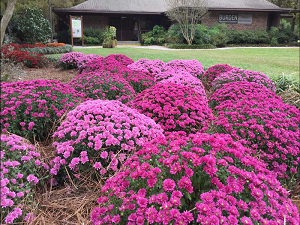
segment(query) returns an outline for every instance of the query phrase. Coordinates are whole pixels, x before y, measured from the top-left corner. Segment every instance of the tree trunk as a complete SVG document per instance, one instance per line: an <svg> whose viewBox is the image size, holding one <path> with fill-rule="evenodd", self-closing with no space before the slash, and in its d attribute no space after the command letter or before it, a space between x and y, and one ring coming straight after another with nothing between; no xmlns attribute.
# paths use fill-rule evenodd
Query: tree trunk
<svg viewBox="0 0 300 225"><path fill-rule="evenodd" d="M1 34L0 47L2 47L2 45L4 38L5 32L9 22L10 21L13 14L15 5L17 1L18 0L9 0L7 4L7 7L1 20Z"/></svg>

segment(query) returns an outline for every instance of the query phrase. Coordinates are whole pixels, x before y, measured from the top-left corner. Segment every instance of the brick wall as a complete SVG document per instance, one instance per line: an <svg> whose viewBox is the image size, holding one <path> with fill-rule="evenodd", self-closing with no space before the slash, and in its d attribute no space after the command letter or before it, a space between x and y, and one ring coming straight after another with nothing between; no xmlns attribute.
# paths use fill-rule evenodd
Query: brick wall
<svg viewBox="0 0 300 225"><path fill-rule="evenodd" d="M252 14L252 24L227 24L227 27L230 29L245 30L265 30L267 29L268 19L268 12L251 12L253 13L248 13L248 14ZM211 11L209 14L209 16L203 19L202 24L209 26L213 25L215 23L219 23L219 15L222 14L231 14L229 13L235 14L239 13L240 12L232 12L228 11L229 12L219 11ZM246 14L247 13L241 12L240 13L241 13Z"/></svg>
<svg viewBox="0 0 300 225"><path fill-rule="evenodd" d="M109 18L105 16L93 15L87 15L83 16L83 26L86 27L91 27L101 29L105 29L105 27L109 25Z"/></svg>

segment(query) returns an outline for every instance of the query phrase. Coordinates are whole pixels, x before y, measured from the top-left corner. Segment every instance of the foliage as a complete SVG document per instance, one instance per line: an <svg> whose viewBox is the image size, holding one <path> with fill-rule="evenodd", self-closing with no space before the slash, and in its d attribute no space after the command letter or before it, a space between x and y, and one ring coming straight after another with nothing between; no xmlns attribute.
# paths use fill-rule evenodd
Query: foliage
<svg viewBox="0 0 300 225"><path fill-rule="evenodd" d="M291 24L290 23L285 21L286 20L281 20L280 23L278 31L276 34L276 38L277 38L279 44L287 44L293 42L295 42L297 40L297 36L293 31L291 28Z"/></svg>
<svg viewBox="0 0 300 225"><path fill-rule="evenodd" d="M228 41L227 32L228 28L227 30L226 24L214 24L214 25L210 27L209 31L210 39L210 43L218 47L225 47Z"/></svg>
<svg viewBox="0 0 300 225"><path fill-rule="evenodd" d="M165 131L178 131L195 132L207 126L212 118L211 110L208 107L206 96L205 98L197 93L191 88L178 84L172 83L160 84L155 85L150 88L145 90L139 94L137 96L129 105L145 115L150 117L162 127Z"/></svg>
<svg viewBox="0 0 300 225"><path fill-rule="evenodd" d="M84 43L87 44L96 45L100 45L101 43L100 39L96 37L89 37L85 35L84 36ZM82 41L81 37L80 40L81 41Z"/></svg>
<svg viewBox="0 0 300 225"><path fill-rule="evenodd" d="M1 82L1 113L0 113L1 129L2 133L10 132L32 140L40 140L42 141L47 139L54 125L65 112L74 106L77 100L73 99L74 93L70 86L63 84L59 81L43 80L33 80L35 81L30 81L7 83Z"/></svg>
<svg viewBox="0 0 300 225"><path fill-rule="evenodd" d="M109 48L113 47L112 42L112 41L117 42L116 37L116 28L112 26L108 27L106 27L106 29L103 35L104 38L103 43L103 47L105 48Z"/></svg>
<svg viewBox="0 0 300 225"><path fill-rule="evenodd" d="M283 75L273 80L274 83L276 87L276 93L280 93L285 91L288 90L292 90L296 91L300 93L300 91L299 82L296 82L290 79L286 76L283 73Z"/></svg>
<svg viewBox="0 0 300 225"><path fill-rule="evenodd" d="M180 30L180 28L178 24L173 24L169 27L167 35L167 42L170 44L183 44L185 39L184 38Z"/></svg>
<svg viewBox="0 0 300 225"><path fill-rule="evenodd" d="M90 27L91 28L85 28L83 29L84 35L84 40L86 44L101 45L104 39L104 37L105 31L101 29L98 29Z"/></svg>
<svg viewBox="0 0 300 225"><path fill-rule="evenodd" d="M241 224L255 224L276 221L282 224L284 219L290 224L297 225L300 219L296 208L288 197L289 193L281 186L273 172L267 169L265 164L255 158L248 155L249 151L239 143L233 141L229 135L219 134L208 134L198 133L187 137L184 133L173 133L164 138L158 138L151 142L145 144L143 148L125 162L119 173L106 181L102 188L103 196L98 198L99 207L94 208L91 214L91 220L93 224L167 224L230 224L234 225Z"/></svg>
<svg viewBox="0 0 300 225"><path fill-rule="evenodd" d="M16 62L13 60L4 56L3 52L1 52L0 63L0 76L1 74L0 80L6 82L10 81L11 78L18 76L20 77L24 75L25 73L23 70L23 63L21 62Z"/></svg>
<svg viewBox="0 0 300 225"><path fill-rule="evenodd" d="M166 41L166 32L164 28L164 27L156 25L153 28L153 30L142 34L141 40L141 44L144 45L163 45Z"/></svg>
<svg viewBox="0 0 300 225"><path fill-rule="evenodd" d="M57 156L53 161L53 165L50 174L56 174L65 164L75 177L79 178L80 174L84 174L94 170L100 170L100 176L103 178L107 171L116 171L128 156L137 149L138 149L147 141L149 141L159 136L163 136L162 129L151 119L124 105L118 101L97 100L93 101L87 101L81 104L73 110L69 112L65 120L54 134L56 151Z"/></svg>
<svg viewBox="0 0 300 225"><path fill-rule="evenodd" d="M167 44L166 47L173 49L213 49L217 47L211 44L195 44L191 45L183 44Z"/></svg>
<svg viewBox="0 0 300 225"><path fill-rule="evenodd" d="M70 45L66 45L64 46L60 46L54 47L48 46L50 47L42 47L28 48L24 48L21 50L28 52L40 54L44 55L47 54L56 54L72 52L73 50L72 46Z"/></svg>
<svg viewBox="0 0 300 225"><path fill-rule="evenodd" d="M1 134L1 149L0 153L1 165L1 171L0 175L1 183L1 215L0 219L1 223L10 224L20 222L22 217L25 216L27 208L33 200L34 187L39 183L40 176L39 175L39 170L42 166L46 169L49 168L47 164L41 162L40 158L40 154L36 151L34 146L25 142L20 136L12 135Z"/></svg>
<svg viewBox="0 0 300 225"><path fill-rule="evenodd" d="M58 42L65 43L66 43L70 44L71 42L71 33L69 29L65 29L58 31L57 36Z"/></svg>
<svg viewBox="0 0 300 225"><path fill-rule="evenodd" d="M13 51L6 55L5 57L19 63L24 63L25 66L32 68L36 68L47 67L49 62L47 58L40 54L28 52L26 51L13 50Z"/></svg>
<svg viewBox="0 0 300 225"><path fill-rule="evenodd" d="M248 30L244 31L238 30L228 30L227 29L226 34L228 38L228 44L240 44L238 45L247 44L269 44L270 42L270 40L268 32L263 30Z"/></svg>
<svg viewBox="0 0 300 225"><path fill-rule="evenodd" d="M41 10L35 7L36 8L26 8L23 10L21 12L17 17L17 22L18 36L23 43L28 43L32 44L36 42L47 42L51 34L51 30L49 21L43 17L43 14Z"/></svg>

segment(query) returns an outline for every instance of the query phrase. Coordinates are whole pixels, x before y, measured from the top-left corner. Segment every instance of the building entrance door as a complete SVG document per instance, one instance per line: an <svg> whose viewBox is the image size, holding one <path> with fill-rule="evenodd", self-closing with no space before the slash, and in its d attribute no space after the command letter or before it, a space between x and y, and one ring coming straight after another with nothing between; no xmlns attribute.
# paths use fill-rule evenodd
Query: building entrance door
<svg viewBox="0 0 300 225"><path fill-rule="evenodd" d="M120 41L133 41L135 37L134 36L135 23L135 19L131 17L111 17L109 22L110 26L112 26L116 27L117 31L117 40Z"/></svg>

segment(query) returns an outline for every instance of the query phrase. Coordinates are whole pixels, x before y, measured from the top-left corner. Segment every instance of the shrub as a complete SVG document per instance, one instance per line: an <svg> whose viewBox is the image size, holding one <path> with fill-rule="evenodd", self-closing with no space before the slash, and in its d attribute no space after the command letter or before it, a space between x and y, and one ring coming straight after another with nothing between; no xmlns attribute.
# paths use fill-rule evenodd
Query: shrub
<svg viewBox="0 0 300 225"><path fill-rule="evenodd" d="M195 44L191 45L183 44L168 44L165 46L171 49L213 49L217 47L211 44Z"/></svg>
<svg viewBox="0 0 300 225"><path fill-rule="evenodd" d="M72 98L73 96L73 90L68 86L58 81L46 80L33 80L35 81L30 81L7 83L1 83L1 91L2 95L0 100L1 106L1 111L0 115L1 127L1 132L10 132L32 140L36 139L39 140L46 140L54 125L65 112L74 106L77 100Z"/></svg>
<svg viewBox="0 0 300 225"><path fill-rule="evenodd" d="M101 45L102 43L99 38L95 37L89 37L84 35L84 43L86 44L97 45Z"/></svg>
<svg viewBox="0 0 300 225"><path fill-rule="evenodd" d="M87 101L81 104L73 110L69 112L65 120L54 134L55 141L53 145L56 147L58 156L53 160L54 165L50 172L52 174L57 174L60 168L65 165L69 167L74 175L92 171L93 170L100 170L101 176L105 175L108 170L116 171L128 156L130 154L141 147L146 142L163 135L162 129L151 119L124 105L118 101L97 100L93 101Z"/></svg>
<svg viewBox="0 0 300 225"><path fill-rule="evenodd" d="M170 131L178 131L195 132L200 129L207 126L212 118L211 111L208 107L206 100L192 89L178 84L168 83L166 84L158 84L142 92L131 102L131 106L147 116L151 117L156 122L165 130Z"/></svg>
<svg viewBox="0 0 300 225"><path fill-rule="evenodd" d="M228 39L228 44L237 44L241 45L246 44L269 44L270 42L270 40L268 32L263 30L248 30L244 31L238 30L227 30L227 36L229 40Z"/></svg>
<svg viewBox="0 0 300 225"><path fill-rule="evenodd" d="M64 54L63 54L60 59L60 61L59 66L63 69L65 70L70 69L77 69L78 67L77 63L79 60L81 58L85 56L83 53L79 52L72 52Z"/></svg>
<svg viewBox="0 0 300 225"><path fill-rule="evenodd" d="M47 170L48 165L40 161L40 154L36 152L34 146L26 143L20 136L1 134L1 149L0 153L1 165L1 171L0 175L1 183L1 215L0 219L1 223L10 224L20 222L22 217L25 216L28 205L24 205L24 203L29 203L33 201L34 186L38 184L40 176L39 175L39 170L42 166Z"/></svg>
<svg viewBox="0 0 300 225"><path fill-rule="evenodd" d="M297 36L293 31L290 23L284 20L281 20L280 23L278 31L276 34L276 38L277 38L279 44L287 44L293 42L295 42L297 40Z"/></svg>
<svg viewBox="0 0 300 225"><path fill-rule="evenodd" d="M187 72L193 76L198 78L201 77L204 72L203 66L202 65L199 61L195 60L172 60L167 63L167 66L174 70L176 72L183 71Z"/></svg>
<svg viewBox="0 0 300 225"><path fill-rule="evenodd" d="M58 31L57 36L58 42L65 43L66 43L70 44L71 42L71 33L69 29L70 28L65 27L67 28L59 30L59 33Z"/></svg>
<svg viewBox="0 0 300 225"><path fill-rule="evenodd" d="M170 68L168 68L166 63L162 61L157 59L153 60L145 59L139 59L139 60L127 66L131 69L133 70L145 72L148 72L154 75L155 75L168 70Z"/></svg>
<svg viewBox="0 0 300 225"><path fill-rule="evenodd" d="M213 93L216 89L222 88L223 84L236 81L245 81L257 83L263 85L269 89L274 92L276 91L276 88L272 81L264 74L260 72L253 71L247 70L242 70L238 68L235 68L225 73L223 73L216 78L214 80L212 84L212 89Z"/></svg>
<svg viewBox="0 0 300 225"><path fill-rule="evenodd" d="M16 62L19 62L24 63L25 66L32 68L36 68L47 67L49 63L48 58L40 54L17 50L13 50L13 51L6 55L5 57L10 59Z"/></svg>
<svg viewBox="0 0 300 225"><path fill-rule="evenodd" d="M105 56L106 60L108 60L113 59L119 62L121 65L126 66L130 65L130 64L134 63L134 61L128 57L124 55L120 54L112 54L110 55L106 57Z"/></svg>
<svg viewBox="0 0 300 225"><path fill-rule="evenodd" d="M23 42L32 44L36 42L47 42L49 37L51 36L51 31L50 24L48 20L44 18L42 10L36 7L34 8L26 8L17 16L17 20L18 36L21 40Z"/></svg>
<svg viewBox="0 0 300 225"><path fill-rule="evenodd" d="M228 37L226 35L228 28L227 30L226 24L214 24L214 25L210 27L209 31L210 39L210 44L211 44L218 47L222 47L226 46L226 45L228 41Z"/></svg>
<svg viewBox="0 0 300 225"><path fill-rule="evenodd" d="M69 84L70 86L74 87L76 91L84 93L82 96L83 100L90 100L92 99L95 100L100 99L115 100L119 100L123 103L127 103L127 102L132 100L135 94L134 89L130 86L128 82L119 76L117 76L109 72L92 72L90 73L82 73L77 75Z"/></svg>
<svg viewBox="0 0 300 225"><path fill-rule="evenodd" d="M221 85L223 87L217 90L210 96L209 101L209 106L213 109L220 104L226 101L234 102L238 102L242 100L245 100L261 102L268 101L266 102L277 104L278 102L282 102L280 97L261 84L253 83L254 82L240 81L235 81L237 82L232 82Z"/></svg>
<svg viewBox="0 0 300 225"><path fill-rule="evenodd" d="M198 45L205 45L210 44L210 37L209 30L207 26L201 24L197 24L196 27L194 38L194 43Z"/></svg>
<svg viewBox="0 0 300 225"><path fill-rule="evenodd" d="M22 52L23 51L34 53L43 54L41 55L50 54L56 54L72 52L73 49L71 45L63 45L65 46L50 47L52 46L46 47L42 47L26 48L22 48Z"/></svg>
<svg viewBox="0 0 300 225"><path fill-rule="evenodd" d="M153 28L153 30L146 33L143 33L141 39L141 44L144 45L161 45L165 43L166 41L166 32L164 28L164 27L156 25Z"/></svg>
<svg viewBox="0 0 300 225"><path fill-rule="evenodd" d="M91 28L84 28L83 30L86 37L97 38L99 40L100 44L103 42L104 37L104 33L105 31L101 29L98 29L90 27Z"/></svg>
<svg viewBox="0 0 300 225"><path fill-rule="evenodd" d="M270 169L279 176L282 182L286 180L292 180L295 174L300 173L299 167L300 159L300 138L299 136L300 126L299 122L300 114L299 110L295 107L289 105L283 104L281 100L274 102L265 101L261 102L244 100L233 102L228 101L222 103L216 107L217 117L215 124L215 131L229 133L237 140L243 139L243 143L251 147L259 157L265 160L268 164ZM288 186L289 182L284 185Z"/></svg>
<svg viewBox="0 0 300 225"><path fill-rule="evenodd" d="M288 197L289 193L282 187L272 172L267 169L265 164L252 157L247 155L248 151L239 143L232 140L229 135L217 134L212 135L198 133L187 137L183 134L172 134L164 138L158 138L151 142L145 144L143 148L125 162L117 175L107 180L102 189L103 195L98 199L99 207L94 208L91 214L91 223L96 224L191 224L230 224L234 225L241 224L265 224L275 222L282 224L284 219L290 224L295 225L299 223L299 213Z"/></svg>
<svg viewBox="0 0 300 225"><path fill-rule="evenodd" d="M177 24L173 24L169 27L167 35L167 42L171 44L183 44L185 40L180 29L179 25Z"/></svg>
<svg viewBox="0 0 300 225"><path fill-rule="evenodd" d="M202 79L203 83L207 89L210 89L211 87L211 85L214 79L222 74L222 73L227 72L233 69L232 67L226 64L222 64L224 65L215 65L208 68L203 75Z"/></svg>

